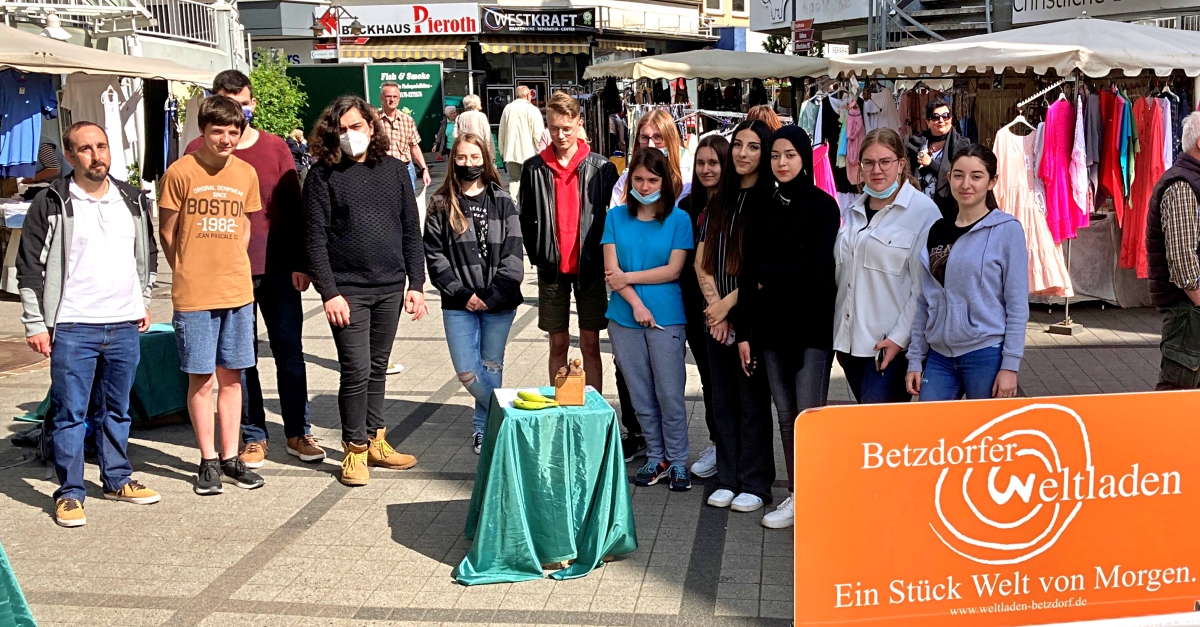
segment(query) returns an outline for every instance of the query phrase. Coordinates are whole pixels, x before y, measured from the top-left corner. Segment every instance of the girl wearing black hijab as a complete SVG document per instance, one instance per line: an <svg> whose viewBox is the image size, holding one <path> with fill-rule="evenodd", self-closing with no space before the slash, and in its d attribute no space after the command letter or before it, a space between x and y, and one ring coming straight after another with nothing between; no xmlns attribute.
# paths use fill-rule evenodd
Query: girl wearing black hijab
<svg viewBox="0 0 1200 627"><path fill-rule="evenodd" d="M840 223L840 212L835 200L814 184L811 142L806 132L797 126L784 126L772 135L770 146L771 172L778 186L771 200L749 218L743 243L744 260L740 283L739 309L745 322L737 327L741 361L748 369L761 362L765 368L777 415L788 475L789 492L794 491L793 426L798 413L827 403L833 344L833 318L837 291L833 250ZM794 516L791 496L761 520L766 528L792 527Z"/></svg>

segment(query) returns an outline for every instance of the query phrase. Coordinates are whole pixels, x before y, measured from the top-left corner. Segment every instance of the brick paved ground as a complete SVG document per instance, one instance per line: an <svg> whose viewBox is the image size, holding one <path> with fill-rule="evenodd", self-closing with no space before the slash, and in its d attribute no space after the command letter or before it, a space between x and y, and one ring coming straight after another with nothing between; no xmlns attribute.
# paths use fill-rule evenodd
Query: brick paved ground
<svg viewBox="0 0 1200 627"><path fill-rule="evenodd" d="M632 490L640 549L580 580L461 587L448 576L470 547L461 534L477 459L469 446L471 399L458 382L445 347L435 291L428 291L433 315L420 323L401 322L393 357L407 369L390 380L386 406L390 440L398 450L419 456L417 469L404 472L373 471L371 485L351 490L338 483L337 355L315 293L305 294L305 341L314 433L330 450L332 459L314 467L285 454L271 359L260 362L274 444L263 472L267 486L251 493L231 488L221 497L200 498L190 491L198 456L187 424L134 430L129 449L138 477L165 495L160 505L142 507L102 500L95 466L89 466L88 526L68 531L53 524L51 494L56 487L41 466L26 464L0 470L0 538L41 626L340 626L577 624L582 625L787 625L792 612L791 530L764 530L758 522L763 512L743 514L702 506L710 487L700 480L690 493L671 493L663 486ZM1071 338L1045 334L1045 326L1062 318L1061 308L1036 307L1027 334L1027 355L1020 381L1025 396L1148 391L1157 378L1159 320L1152 310L1120 310L1085 304L1072 311L1087 331ZM517 313L506 357L506 384L518 387L543 383L548 340L536 327L536 300L530 299ZM0 417L32 410L49 389L45 363L0 379ZM693 459L707 442L695 366L689 364L688 393ZM0 339L20 337L17 301L0 301ZM170 319L169 274L151 310L157 322ZM850 400L844 377L835 365L831 395L836 402ZM0 468L19 461L25 451L0 443ZM607 393L615 405L609 346L605 343ZM0 437L9 437L25 424L1 421ZM526 279L526 295L537 296L533 279ZM776 498L787 496L777 483Z"/></svg>

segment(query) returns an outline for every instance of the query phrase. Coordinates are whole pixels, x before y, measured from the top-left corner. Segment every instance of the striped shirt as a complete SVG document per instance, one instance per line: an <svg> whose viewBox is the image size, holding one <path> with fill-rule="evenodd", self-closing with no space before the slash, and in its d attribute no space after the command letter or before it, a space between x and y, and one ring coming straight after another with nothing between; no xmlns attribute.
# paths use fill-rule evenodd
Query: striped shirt
<svg viewBox="0 0 1200 627"><path fill-rule="evenodd" d="M1187 181L1178 181L1170 186L1163 194L1160 210L1170 279L1173 284L1187 291L1200 289L1200 254L1197 249L1200 244L1200 203Z"/></svg>
<svg viewBox="0 0 1200 627"><path fill-rule="evenodd" d="M60 162L58 158L55 145L47 142L42 142L39 148L38 163L38 171L45 169L60 169Z"/></svg>
<svg viewBox="0 0 1200 627"><path fill-rule="evenodd" d="M411 162L411 150L413 146L419 145L421 139L415 123L412 117L399 110L395 111L395 119L389 118L381 109L379 117L388 134L389 146L387 153L405 163Z"/></svg>
<svg viewBox="0 0 1200 627"><path fill-rule="evenodd" d="M716 252L713 275L719 295L723 299L738 288L738 276L727 274L727 248L728 242L732 237L735 226L742 217L744 203L751 189L741 189L738 195L737 206L730 224L728 231L721 236ZM706 241L711 213L706 212L704 223L700 231L699 241Z"/></svg>

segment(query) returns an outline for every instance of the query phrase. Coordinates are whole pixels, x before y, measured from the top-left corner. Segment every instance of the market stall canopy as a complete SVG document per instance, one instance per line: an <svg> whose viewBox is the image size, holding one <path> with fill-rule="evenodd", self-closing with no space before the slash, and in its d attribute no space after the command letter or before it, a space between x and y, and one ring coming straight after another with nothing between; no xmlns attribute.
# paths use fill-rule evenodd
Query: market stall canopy
<svg viewBox="0 0 1200 627"><path fill-rule="evenodd" d="M989 34L895 49L838 57L831 60L830 73L834 75L885 76L945 76L975 71L981 73L1001 73L1008 68L1021 72L1044 74L1051 70L1063 77L1078 69L1090 78L1103 77L1119 70L1128 75L1136 75L1148 69L1163 77L1178 69L1193 77L1200 75L1200 33L1091 18L1079 18Z"/></svg>
<svg viewBox="0 0 1200 627"><path fill-rule="evenodd" d="M192 68L167 60L121 54L90 48L52 39L0 24L0 68L11 68L26 72L56 74L66 74L78 72L91 75L112 75L135 78L172 80L210 87L217 71Z"/></svg>
<svg viewBox="0 0 1200 627"><path fill-rule="evenodd" d="M825 58L720 50L698 50L688 52L676 53L611 62L589 66L585 71L584 78L589 79L611 77L629 79L675 79L679 78L728 79L778 78L823 76L828 74L830 62Z"/></svg>

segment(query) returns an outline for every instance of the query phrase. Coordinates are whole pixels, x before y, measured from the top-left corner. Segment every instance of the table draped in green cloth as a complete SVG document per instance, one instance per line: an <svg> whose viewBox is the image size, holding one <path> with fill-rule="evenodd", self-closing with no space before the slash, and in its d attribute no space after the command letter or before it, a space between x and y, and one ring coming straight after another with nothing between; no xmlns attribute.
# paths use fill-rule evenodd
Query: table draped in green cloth
<svg viewBox="0 0 1200 627"><path fill-rule="evenodd" d="M0 546L0 627L36 627L36 623L7 558L2 546Z"/></svg>
<svg viewBox="0 0 1200 627"><path fill-rule="evenodd" d="M466 537L474 541L470 551L452 574L459 583L469 585L533 580L544 577L542 564L573 561L572 565L549 575L558 580L582 577L600 565L604 557L629 553L637 549L635 523L620 439L619 425L615 412L599 393L589 389L584 406L525 411L510 406L515 390L497 390L491 405L465 529ZM540 393L552 397L554 388L542 388Z"/></svg>

